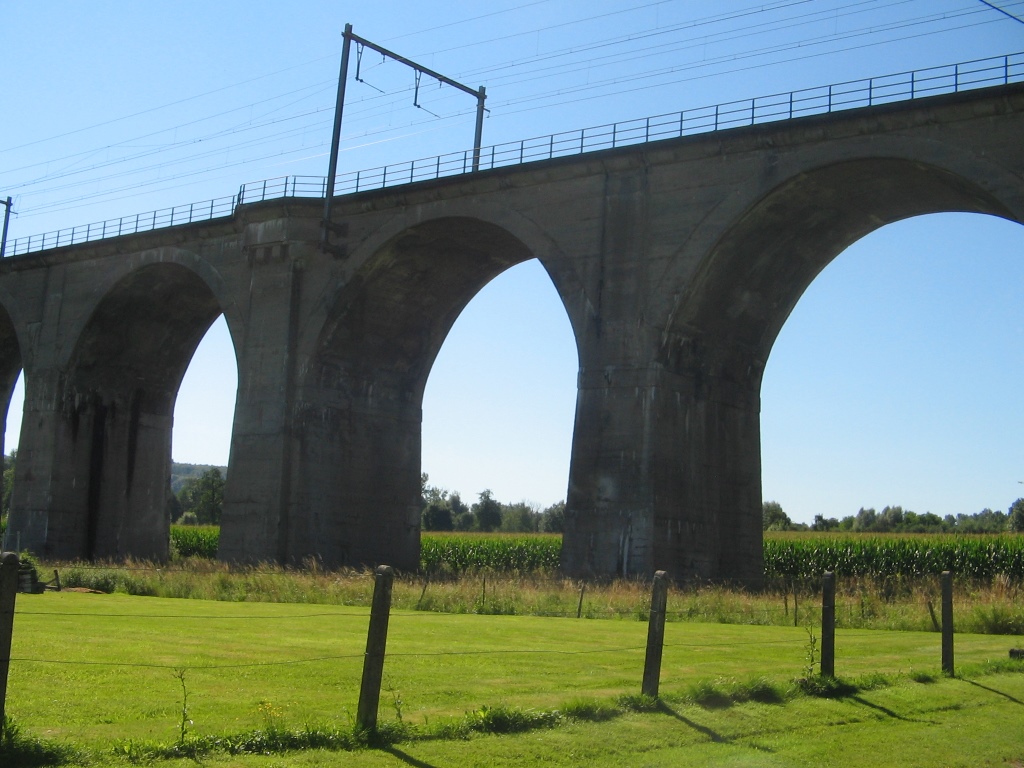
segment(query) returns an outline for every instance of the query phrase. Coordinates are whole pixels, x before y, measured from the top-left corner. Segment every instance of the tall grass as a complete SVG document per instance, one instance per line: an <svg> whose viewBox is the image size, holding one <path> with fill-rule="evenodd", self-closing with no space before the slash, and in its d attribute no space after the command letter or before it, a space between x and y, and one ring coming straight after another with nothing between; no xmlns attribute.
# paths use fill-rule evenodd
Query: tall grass
<svg viewBox="0 0 1024 768"><path fill-rule="evenodd" d="M231 601L272 602L369 606L373 589L372 573L354 570L324 571L314 565L298 571L270 565L240 568L208 560L187 560L168 568L142 562L112 565L58 564L64 587L84 587L101 591L153 596ZM554 616L646 620L649 614L650 585L647 579L622 579L586 584L548 572L516 574L478 569L462 573L404 574L396 579L393 594L394 609L457 613ZM670 621L783 626L820 625L821 596L812 586L796 584L777 589L754 592L713 585L678 585L670 591L667 616ZM864 577L840 577L837 584L836 617L839 628L936 631L929 606L939 611L939 579L928 577L895 580ZM1021 634L1024 630L1024 589L1020 583L1000 576L988 584L957 580L954 595L957 631L986 634Z"/></svg>

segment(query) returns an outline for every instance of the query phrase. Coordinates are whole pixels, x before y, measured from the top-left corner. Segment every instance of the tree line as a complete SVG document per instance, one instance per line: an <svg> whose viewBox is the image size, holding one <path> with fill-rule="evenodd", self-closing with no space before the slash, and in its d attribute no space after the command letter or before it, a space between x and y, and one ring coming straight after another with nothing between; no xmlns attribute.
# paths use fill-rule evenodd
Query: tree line
<svg viewBox="0 0 1024 768"><path fill-rule="evenodd" d="M563 533L565 504L563 500L544 509L522 502L508 504L497 501L489 489L479 492L477 502L467 505L462 499L461 494L430 485L428 473L421 473L421 526L423 531L464 531L522 533L538 532Z"/></svg>
<svg viewBox="0 0 1024 768"><path fill-rule="evenodd" d="M794 523L776 500L763 502L762 521L763 531L798 531L803 530L831 532L902 533L961 533L966 534L1024 532L1024 498L1019 498L1011 504L1007 513L985 509L975 514L947 515L943 517L927 512L919 514L898 506L886 506L879 512L872 508L862 508L855 514L838 519L815 515L813 524Z"/></svg>

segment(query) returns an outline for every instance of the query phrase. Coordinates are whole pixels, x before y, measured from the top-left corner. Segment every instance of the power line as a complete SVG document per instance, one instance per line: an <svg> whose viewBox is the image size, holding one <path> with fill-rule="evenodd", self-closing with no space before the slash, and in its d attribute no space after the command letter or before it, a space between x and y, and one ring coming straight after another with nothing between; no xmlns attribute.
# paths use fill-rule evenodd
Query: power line
<svg viewBox="0 0 1024 768"><path fill-rule="evenodd" d="M666 81L665 78L675 73L758 57L762 57L811 46L820 46L834 41L848 39L852 37L879 34L920 24L935 23L975 13L982 13L986 11L963 11L951 14L934 14L930 16L920 17L911 22L896 22L878 27L870 27L840 36L826 35L810 42L804 41L762 48L755 52L738 55L723 55L714 60L673 67L656 68L626 76L606 79L597 83L590 83L584 86L574 86L552 90L545 93L533 94L517 98L510 98L496 107L513 107L547 100L551 103L511 110L502 110L498 115L505 116L541 109L555 108L596 98L618 95L646 90L653 88L749 70L751 66L734 68L728 70ZM325 111L326 107L312 110L267 121L261 121L254 125L247 125L215 131L203 137L177 142L169 146L138 153L128 157L97 163L87 168L77 168L61 174L52 174L45 176L40 180L53 180L80 175L101 168L123 164L164 151L185 148L199 143L222 139L245 132L264 129L270 125L299 119ZM255 146L268 143L275 139L285 139L291 136L316 130L323 124L322 120L308 125L272 134L240 144L234 144L220 150L206 150L196 153L191 153L177 159L133 169L127 169L122 173L110 174L99 179L85 179L78 183L32 191L28 194L33 196L50 193L59 189L72 188L77 185L95 184L99 181L106 181L169 167L199 160L221 152L235 150L247 146ZM552 69L562 69L561 75L575 72L599 62L603 65L613 62L634 61L666 54L672 51L684 50L698 44L684 41L666 43L658 47L669 47L670 51L638 53L624 52L589 58L579 62L534 69L508 76L506 80L509 85L520 84L534 80L541 76L537 73ZM131 189L161 185L170 180L185 178L191 178L225 168L251 164L272 158L296 154L323 145L321 141L320 143L298 149L284 149L279 152L267 154L217 166L144 183L139 185L123 186L99 195L109 201L121 198L111 198L110 195ZM781 29L787 29L797 26L801 19L815 18L826 12L816 11L785 19L775 20L744 26L730 32L719 33L719 38L713 41L717 43L755 34L754 30L768 27L777 32ZM823 51L805 56L799 56L773 61L772 65L805 60L819 56L828 55L911 39L978 26L969 24L950 27L922 34L905 36L856 46L849 46L836 50ZM389 108L390 104L381 104L382 97L373 97L356 103L366 102L366 107L362 110L354 110L355 114L360 115L362 120L370 119L381 111ZM426 121L414 121L400 125L367 131L354 137L346 137L346 143L353 138L364 138L377 135L387 135L415 125L422 125ZM766 10L777 10L803 4L807 0L790 0L789 2L777 3L771 6L762 6L758 9L747 9L742 12L743 16L760 13ZM79 197L52 202L44 206L29 209L28 214L57 210L69 202L77 202L85 197ZM632 81L657 79L656 83L615 90L610 90L628 81ZM645 34L638 38L634 36L629 39L617 38L622 45L657 34L665 34L665 30L655 30ZM565 50L560 56L575 56L583 50L596 50L595 46L600 43L592 43L585 49L574 48ZM599 95L593 95L572 99L565 97L596 90L602 91ZM248 105L219 113L221 115L252 107ZM266 103L284 97L285 93L256 103ZM524 65L539 63L540 59L521 60ZM67 157L82 156L102 150L93 150L72 155ZM465 113L455 113L444 118L449 120L460 117ZM201 95L218 92L234 86L226 86ZM198 119L182 125L198 123L213 117ZM288 92L297 93L316 86L314 85ZM165 132L172 129L164 129L146 135L146 137ZM843 10L844 16L864 11L852 11ZM874 0L866 0L858 5L872 5ZM32 186L32 182L27 182L18 186L22 188ZM741 12L734 12L729 18L739 18ZM702 20L696 20L686 23L692 26ZM272 111L279 111L288 107L284 105ZM545 57L552 60L556 55L550 54ZM290 67L277 72L287 71L296 67ZM261 79L270 75L264 75L251 80ZM73 131L62 135L69 135L79 131ZM392 141L403 137L396 137L388 140ZM174 187L163 186L162 189L169 189ZM392 98L392 105L398 98ZM531 3L517 8L528 7ZM720 13L720 18L728 15ZM123 145L132 139L118 144ZM566 70L567 66L576 68ZM904 4L912 0L903 0ZM615 43L606 43L606 47ZM581 23L578 21L565 23ZM705 17L709 19L718 17Z"/></svg>
<svg viewBox="0 0 1024 768"><path fill-rule="evenodd" d="M999 12L1020 23L1024 24L1024 20L1018 17L1011 14L1005 10L1001 8L986 0L978 0L985 5Z"/></svg>

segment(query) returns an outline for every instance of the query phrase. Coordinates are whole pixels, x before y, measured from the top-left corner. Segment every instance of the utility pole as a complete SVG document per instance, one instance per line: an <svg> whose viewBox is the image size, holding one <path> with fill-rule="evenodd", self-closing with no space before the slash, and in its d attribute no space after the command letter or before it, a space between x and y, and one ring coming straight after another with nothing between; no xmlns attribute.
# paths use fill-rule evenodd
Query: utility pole
<svg viewBox="0 0 1024 768"><path fill-rule="evenodd" d="M335 113L325 198L321 245L324 250L331 250L328 239L332 227L331 220L331 210L335 187L335 179L337 172L337 157L339 149L351 44L353 42L362 48L368 48L411 68L417 73L417 99L419 78L421 73L473 96L477 101L477 105L472 168L474 172L479 170L486 91L482 85L479 89L473 89L354 34L351 24L346 24L343 34L344 38ZM356 79L359 80L359 69L357 65Z"/></svg>
<svg viewBox="0 0 1024 768"><path fill-rule="evenodd" d="M0 259L4 258L6 247L9 219L12 205L12 199L9 195L5 201L0 202L0 204L5 205L5 212L2 233L2 237L0 237Z"/></svg>

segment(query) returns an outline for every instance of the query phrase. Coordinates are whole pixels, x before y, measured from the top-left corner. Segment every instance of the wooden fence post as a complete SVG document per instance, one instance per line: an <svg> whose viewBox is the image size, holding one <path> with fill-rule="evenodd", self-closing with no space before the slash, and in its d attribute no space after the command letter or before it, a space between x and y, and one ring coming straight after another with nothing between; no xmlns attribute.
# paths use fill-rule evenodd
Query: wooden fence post
<svg viewBox="0 0 1024 768"><path fill-rule="evenodd" d="M394 574L393 569L385 564L375 569L375 581L357 713L357 726L361 731L374 732L376 728L380 691L382 679Z"/></svg>
<svg viewBox="0 0 1024 768"><path fill-rule="evenodd" d="M943 673L950 676L954 676L953 601L953 580L951 571L943 571L940 578L941 590L942 660L942 669Z"/></svg>
<svg viewBox="0 0 1024 768"><path fill-rule="evenodd" d="M660 672L664 639L664 632L667 604L668 580L666 571L658 571L654 574L645 662L642 684L642 694L654 698L658 698L660 679Z"/></svg>
<svg viewBox="0 0 1024 768"><path fill-rule="evenodd" d="M823 577L822 606L822 641L820 671L822 676L835 677L835 573L826 571Z"/></svg>
<svg viewBox="0 0 1024 768"><path fill-rule="evenodd" d="M18 582L19 559L17 553L3 553L0 562L0 727L4 723L7 685L12 644L15 602Z"/></svg>

